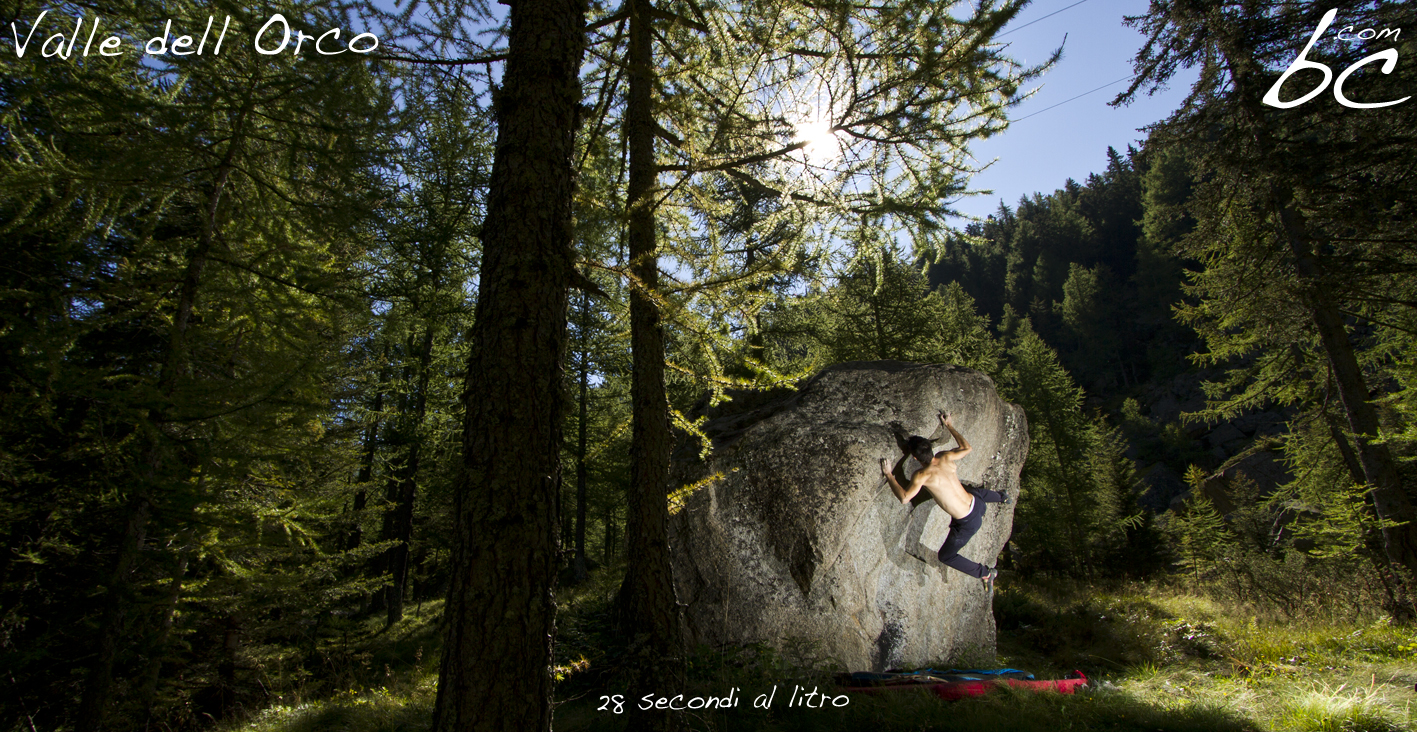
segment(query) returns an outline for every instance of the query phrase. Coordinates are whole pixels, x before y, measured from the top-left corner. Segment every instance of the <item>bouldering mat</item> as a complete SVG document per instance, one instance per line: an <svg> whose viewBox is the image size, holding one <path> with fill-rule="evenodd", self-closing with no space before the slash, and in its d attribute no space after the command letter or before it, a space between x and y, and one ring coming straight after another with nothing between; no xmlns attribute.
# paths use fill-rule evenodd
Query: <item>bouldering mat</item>
<svg viewBox="0 0 1417 732"><path fill-rule="evenodd" d="M859 672L837 675L838 686L848 693L866 693L870 694L906 690L920 690L929 691L944 700L955 700L973 696L981 696L1003 685L1036 692L1047 691L1070 694L1089 682L1081 671L1076 670L1061 679L1037 680L1030 673L1016 669L970 670L951 669L946 671L924 669L919 671L881 673Z"/></svg>

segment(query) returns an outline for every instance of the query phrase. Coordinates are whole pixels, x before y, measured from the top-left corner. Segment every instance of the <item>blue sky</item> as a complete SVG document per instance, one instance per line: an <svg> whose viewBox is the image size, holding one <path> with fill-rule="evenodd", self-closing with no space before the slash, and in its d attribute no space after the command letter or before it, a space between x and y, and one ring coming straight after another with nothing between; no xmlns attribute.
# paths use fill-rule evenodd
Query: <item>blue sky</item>
<svg viewBox="0 0 1417 732"><path fill-rule="evenodd" d="M1065 45L1063 59L1034 85L1038 93L1011 111L1013 122L1007 132L973 145L972 153L979 162L995 161L986 171L975 177L970 186L973 190L993 189L990 195L965 197L954 206L965 215L985 216L996 211L1001 199L1013 207L1021 196L1059 189L1069 177L1082 181L1090 173L1104 170L1108 145L1123 151L1128 144L1145 137L1138 129L1167 117L1181 102L1195 77L1194 71L1181 71L1169 90L1154 97L1142 97L1129 107L1113 108L1106 105L1126 83L1098 87L1131 76L1131 58L1142 45L1143 36L1122 24L1122 16L1145 14L1150 0L1035 0L1004 31L1009 53L1023 63L1039 63L1061 44ZM506 8L493 2L492 11L500 14Z"/></svg>
<svg viewBox="0 0 1417 732"><path fill-rule="evenodd" d="M955 204L962 213L984 216L996 211L1001 199L1013 207L1022 195L1059 189L1069 177L1082 181L1089 173L1104 170L1108 145L1124 151L1127 144L1146 136L1137 129L1165 118L1180 104L1196 75L1183 71L1167 92L1140 99L1129 107L1113 108L1106 104L1127 85L1121 82L1076 99L1072 98L1131 75L1131 59L1144 40L1138 32L1121 24L1123 16L1145 14L1149 0L1037 0L1004 30L1011 55L1027 64L1040 62L1066 38L1063 59L1036 84L1040 91L1012 111L1014 121L1005 133L973 145L972 152L981 163L996 159L992 166L972 180L971 189L993 189L993 195L968 197Z"/></svg>

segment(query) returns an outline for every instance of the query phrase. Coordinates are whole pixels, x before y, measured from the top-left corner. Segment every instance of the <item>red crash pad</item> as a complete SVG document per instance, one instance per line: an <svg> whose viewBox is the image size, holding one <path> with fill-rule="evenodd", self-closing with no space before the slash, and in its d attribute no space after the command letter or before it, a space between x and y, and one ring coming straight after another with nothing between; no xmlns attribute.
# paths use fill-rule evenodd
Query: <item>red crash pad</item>
<svg viewBox="0 0 1417 732"><path fill-rule="evenodd" d="M1002 684L1035 692L1050 691L1066 694L1072 694L1080 687L1087 685L1088 679L1079 671L1075 671L1065 679L1047 680L993 679L985 680L969 680L945 682L904 683L874 686L847 686L842 689L849 693L866 693L870 694L898 692L904 690L927 690L944 700L955 700L968 697L985 695Z"/></svg>

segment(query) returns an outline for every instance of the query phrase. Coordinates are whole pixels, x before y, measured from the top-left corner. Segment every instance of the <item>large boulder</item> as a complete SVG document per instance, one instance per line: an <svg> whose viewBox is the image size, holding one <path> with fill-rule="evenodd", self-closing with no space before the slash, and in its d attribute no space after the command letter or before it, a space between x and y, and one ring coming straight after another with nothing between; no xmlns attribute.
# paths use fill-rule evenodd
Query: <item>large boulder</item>
<svg viewBox="0 0 1417 732"><path fill-rule="evenodd" d="M699 461L697 446L685 445L675 455L676 477L683 486L721 475L689 495L671 521L671 550L679 601L685 605L689 638L714 647L757 642L851 670L918 666L942 662L993 659L996 637L990 597L979 580L938 563L936 552L948 533L949 516L923 490L910 505L901 505L879 471L879 457L896 462L902 455L898 438L914 433L934 438L937 450L953 446L936 416L941 410L953 413L956 425L974 450L958 464L961 480L1016 496L1029 443L1023 408L1001 400L987 375L961 367L884 361L848 363L828 368L792 393L745 394L707 411L706 433L715 441L710 459ZM991 566L1011 534L1013 504L989 504L982 528L961 554ZM905 460L906 476L920 467L913 459Z"/></svg>

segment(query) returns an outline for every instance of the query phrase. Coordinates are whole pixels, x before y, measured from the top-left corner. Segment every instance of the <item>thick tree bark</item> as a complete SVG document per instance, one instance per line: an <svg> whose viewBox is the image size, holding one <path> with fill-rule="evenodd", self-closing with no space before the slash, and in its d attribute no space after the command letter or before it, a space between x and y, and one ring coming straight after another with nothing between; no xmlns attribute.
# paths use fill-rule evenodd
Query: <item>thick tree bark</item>
<svg viewBox="0 0 1417 732"><path fill-rule="evenodd" d="M456 498L453 556L434 728L439 732L527 732L550 729L557 518L552 511L559 488L564 356L568 293L574 265L571 209L574 186L572 158L580 92L579 73L585 41L583 0L518 0L511 4L508 60L496 104L498 134L483 229L483 257L467 378L464 466Z"/></svg>
<svg viewBox="0 0 1417 732"><path fill-rule="evenodd" d="M630 296L632 355L632 427L631 472L627 517L627 566L619 600L621 633L630 640L636 672L628 696L633 699L651 691L660 693L681 688L684 674L681 632L669 558L667 530L667 496L671 434L664 373L665 344L661 316L655 297L660 286L653 204L656 174L654 145L652 7L650 0L631 0L628 97L624 125L629 148L629 176L627 194L629 256L633 281ZM628 730L670 729L677 722L668 711L632 709Z"/></svg>

